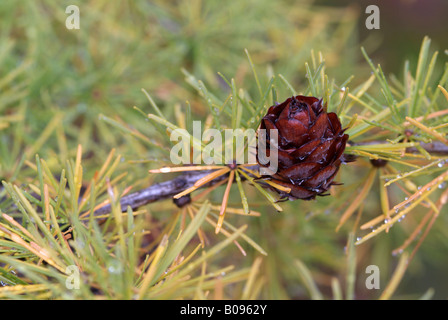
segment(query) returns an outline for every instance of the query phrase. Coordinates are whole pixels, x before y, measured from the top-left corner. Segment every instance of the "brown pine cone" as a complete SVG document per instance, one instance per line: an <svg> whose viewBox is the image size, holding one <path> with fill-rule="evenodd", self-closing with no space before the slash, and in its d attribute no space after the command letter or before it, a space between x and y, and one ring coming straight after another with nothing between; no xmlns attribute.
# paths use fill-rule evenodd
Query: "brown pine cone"
<svg viewBox="0 0 448 320"><path fill-rule="evenodd" d="M328 113L323 109L322 101L314 97L300 96L289 98L282 103L270 107L260 124L260 129L266 129L266 155L269 156L271 148L278 148L278 168L276 174L263 176L264 179L268 179L282 186L291 188L291 193L286 193L268 186L270 188L281 194L283 199L288 199L292 200L299 199L309 200L313 199L318 195L322 195L334 184L333 180L339 170L340 164L344 161L343 154L349 136L345 134L337 115L333 113ZM278 145L270 143L269 129L278 129ZM260 163L257 146L257 161L260 166L267 167L267 165Z"/></svg>

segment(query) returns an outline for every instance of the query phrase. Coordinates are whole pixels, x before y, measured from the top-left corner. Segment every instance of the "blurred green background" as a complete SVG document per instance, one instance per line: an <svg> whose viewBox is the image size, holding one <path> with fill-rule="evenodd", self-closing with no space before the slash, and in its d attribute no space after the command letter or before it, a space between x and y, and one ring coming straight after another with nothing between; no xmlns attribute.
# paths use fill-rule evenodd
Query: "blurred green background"
<svg viewBox="0 0 448 320"><path fill-rule="evenodd" d="M401 79L405 59L409 59L414 69L423 36L428 35L433 40L432 49L443 53L448 47L447 28L448 2L443 0L344 1L269 1L265 0L233 1L157 1L93 0L79 1L41 0L1 0L0 9L0 178L19 184L26 184L33 176L32 170L23 164L26 160L33 161L36 152L54 168L60 168L66 159L75 157L77 144L83 144L83 163L86 181L91 178L114 147L126 160L163 159L157 147L137 140L104 121L106 117L135 128L157 143L157 133L132 106L137 106L146 112L153 112L141 88L147 90L168 119L175 119L175 105L184 110L188 99L195 119L205 119L208 109L195 90L184 81L183 67L223 99L227 96L229 89L217 72L235 80L237 84L255 95L257 88L244 49L250 53L263 85L267 84L270 74L281 74L299 91L306 85L305 62L310 62L311 50L325 57L327 72L340 84L354 74L354 84L359 83L370 77L370 70L361 55L360 47L364 46L371 57L382 66L385 74L395 74ZM264 269L268 276L263 298L306 298L291 260L297 257L306 263L324 292L329 292L329 275L343 277L345 265L344 247L347 234L334 232L339 217L329 212L306 221L307 216L315 210L329 207L332 200L325 198L316 202L297 202L286 204L284 213L276 214L271 208L263 209L264 216L256 222L254 232L269 252ZM400 297L419 297L429 288L434 288L436 298L448 298L448 281L445 273L448 262L446 233L441 226L424 244L398 291ZM379 293L363 289L364 267L373 263L381 266L383 283L389 278L397 259L389 253L405 239L409 231L406 227L374 239L371 243L358 249L359 284L356 296L361 299L375 298ZM127 181L142 188L150 183L145 176L148 167L158 167L159 162L124 164L122 170L128 171ZM380 8L381 30L366 30L365 25L365 6L376 3ZM80 30L70 30L65 27L66 18L65 7L74 4L80 7ZM377 199L374 195L366 205L367 216L373 217L378 207ZM344 174L347 181L366 172L358 168ZM236 264L250 264L251 259L235 257ZM441 67L446 57L439 60ZM440 221L447 222L446 215Z"/></svg>

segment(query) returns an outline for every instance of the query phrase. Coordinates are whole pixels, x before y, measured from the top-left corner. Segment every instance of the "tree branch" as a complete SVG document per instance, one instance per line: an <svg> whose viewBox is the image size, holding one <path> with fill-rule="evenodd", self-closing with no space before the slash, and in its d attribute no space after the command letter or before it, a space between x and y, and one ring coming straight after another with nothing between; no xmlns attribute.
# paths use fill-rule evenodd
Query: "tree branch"
<svg viewBox="0 0 448 320"><path fill-rule="evenodd" d="M135 209L150 203L170 198L188 188L192 187L196 181L211 173L214 170L207 170L203 171L197 171L187 172L171 180L155 184L136 192L123 197L120 201L121 207L124 212L127 208L129 206L133 209ZM422 143L420 144L429 154L448 155L448 146L438 141L430 143ZM212 186L227 178L228 175L222 175L202 186L201 188L204 188ZM96 210L94 214L99 215L108 214L111 210L111 205L108 204ZM358 145L382 144L387 143L384 141L368 141L370 142L358 143L354 143L351 145ZM418 149L414 147L405 149L408 153L419 153ZM257 170L258 166L255 166L251 169Z"/></svg>
<svg viewBox="0 0 448 320"><path fill-rule="evenodd" d="M427 151L428 153L436 155L448 155L448 146L443 143L439 141L434 141L436 142L427 143L421 142L420 145L423 149ZM385 141L370 141L366 142L356 143L351 143L351 145L356 146L368 145L377 144L383 144L388 143ZM419 150L415 147L410 147L405 150L409 153L419 153Z"/></svg>
<svg viewBox="0 0 448 320"><path fill-rule="evenodd" d="M428 153L436 155L448 155L448 146L441 142L437 141L429 143L420 143L421 147L427 151ZM415 153L419 152L417 148L413 147L407 149L407 152L411 153Z"/></svg>

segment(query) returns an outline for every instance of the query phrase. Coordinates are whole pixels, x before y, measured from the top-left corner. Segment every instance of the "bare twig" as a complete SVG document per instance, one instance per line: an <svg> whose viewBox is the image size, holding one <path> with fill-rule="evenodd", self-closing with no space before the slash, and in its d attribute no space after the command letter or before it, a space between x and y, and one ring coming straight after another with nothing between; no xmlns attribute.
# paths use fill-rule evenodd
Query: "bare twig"
<svg viewBox="0 0 448 320"><path fill-rule="evenodd" d="M121 198L120 202L122 210L126 211L128 206L135 209L150 203L170 198L188 188L192 187L196 181L210 174L214 170L205 170L203 171L187 172L173 179L152 185L146 188ZM95 215L101 215L109 213L111 210L111 205L107 204L95 211ZM202 186L203 187L209 187L227 178L228 175L222 175L213 180L209 183Z"/></svg>

